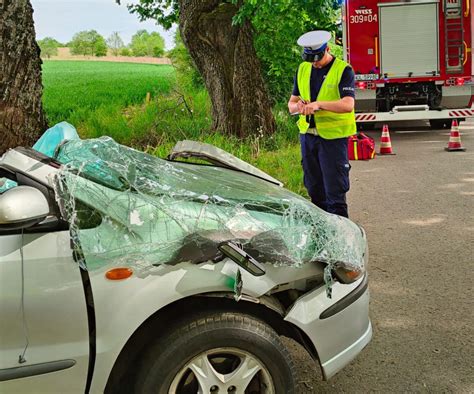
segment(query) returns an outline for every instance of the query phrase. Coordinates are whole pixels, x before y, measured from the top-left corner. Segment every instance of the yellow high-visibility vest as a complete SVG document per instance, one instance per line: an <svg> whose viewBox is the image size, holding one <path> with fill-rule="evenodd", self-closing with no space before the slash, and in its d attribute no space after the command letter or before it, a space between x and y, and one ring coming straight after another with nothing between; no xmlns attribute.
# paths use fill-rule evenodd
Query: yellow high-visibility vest
<svg viewBox="0 0 474 394"><path fill-rule="evenodd" d="M354 111L347 113L336 113L324 110L319 110L314 113L317 132L323 139L334 139L347 137L356 134L356 125ZM336 57L331 67L323 82L317 97L317 101L336 101L341 98L338 87L343 73L348 64ZM312 67L312 63L308 62L304 62L299 65L297 80L298 88L302 99L309 102L311 101L310 86L310 79ZM300 133L305 134L309 127L308 123L305 115L300 115L297 123Z"/></svg>

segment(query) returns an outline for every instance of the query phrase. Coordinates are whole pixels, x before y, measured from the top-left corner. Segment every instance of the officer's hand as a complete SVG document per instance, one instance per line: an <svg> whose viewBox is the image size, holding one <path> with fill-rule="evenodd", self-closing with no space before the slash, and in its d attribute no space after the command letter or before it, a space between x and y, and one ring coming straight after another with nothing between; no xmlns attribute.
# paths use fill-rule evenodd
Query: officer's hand
<svg viewBox="0 0 474 394"><path fill-rule="evenodd" d="M306 102L302 100L299 100L297 103L297 108L299 113L302 114L304 113L304 109L306 105Z"/></svg>
<svg viewBox="0 0 474 394"><path fill-rule="evenodd" d="M302 113L305 115L310 115L314 114L315 111L319 110L319 104L316 102L312 102L305 105L305 106Z"/></svg>

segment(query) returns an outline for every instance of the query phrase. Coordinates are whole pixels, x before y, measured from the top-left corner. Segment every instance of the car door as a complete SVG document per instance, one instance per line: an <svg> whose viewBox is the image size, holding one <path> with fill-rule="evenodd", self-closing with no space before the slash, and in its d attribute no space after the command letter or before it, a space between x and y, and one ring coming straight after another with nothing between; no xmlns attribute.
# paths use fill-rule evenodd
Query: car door
<svg viewBox="0 0 474 394"><path fill-rule="evenodd" d="M58 218L48 217L52 225L43 230L36 226L11 230L5 225L0 225L0 392L85 392L89 365L89 334L88 319L84 289L80 268L73 258L70 243L69 230L54 225ZM0 194L0 204L2 204L2 197L7 191Z"/></svg>

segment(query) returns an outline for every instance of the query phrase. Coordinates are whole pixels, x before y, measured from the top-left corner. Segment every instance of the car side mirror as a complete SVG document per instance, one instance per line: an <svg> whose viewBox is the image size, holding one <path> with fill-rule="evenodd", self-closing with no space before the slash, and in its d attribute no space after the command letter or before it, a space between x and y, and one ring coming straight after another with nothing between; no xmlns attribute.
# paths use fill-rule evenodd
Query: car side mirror
<svg viewBox="0 0 474 394"><path fill-rule="evenodd" d="M29 186L17 186L0 194L0 230L15 230L30 227L44 220L49 215L49 205L45 196L38 190Z"/></svg>

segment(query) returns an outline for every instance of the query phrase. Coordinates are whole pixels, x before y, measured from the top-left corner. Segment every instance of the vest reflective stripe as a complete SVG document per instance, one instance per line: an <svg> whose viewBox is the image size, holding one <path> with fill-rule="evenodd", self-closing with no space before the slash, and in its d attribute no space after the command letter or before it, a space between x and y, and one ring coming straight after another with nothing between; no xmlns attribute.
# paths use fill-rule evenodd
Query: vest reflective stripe
<svg viewBox="0 0 474 394"><path fill-rule="evenodd" d="M334 139L347 137L356 134L356 127L354 111L347 113L340 114L329 111L315 111L315 115L316 128L318 133L322 138L329 139ZM338 87L343 73L348 64L336 58L323 82L317 97L317 101L336 101L340 99L339 89ZM310 93L310 79L312 67L312 63L304 62L299 65L297 81L299 91L302 99L309 101L311 100ZM306 120L306 116L301 114L297 122L300 133L305 134L309 127L309 123Z"/></svg>
<svg viewBox="0 0 474 394"><path fill-rule="evenodd" d="M336 121L334 117L335 116L322 116L317 118L317 126L318 130L321 122L325 121L330 122L333 127L342 127L346 125L350 125L352 123L350 119L342 119L336 118ZM329 113L333 114L332 112L326 111L319 111L317 112L325 113ZM349 135L352 135L356 133L353 133Z"/></svg>

